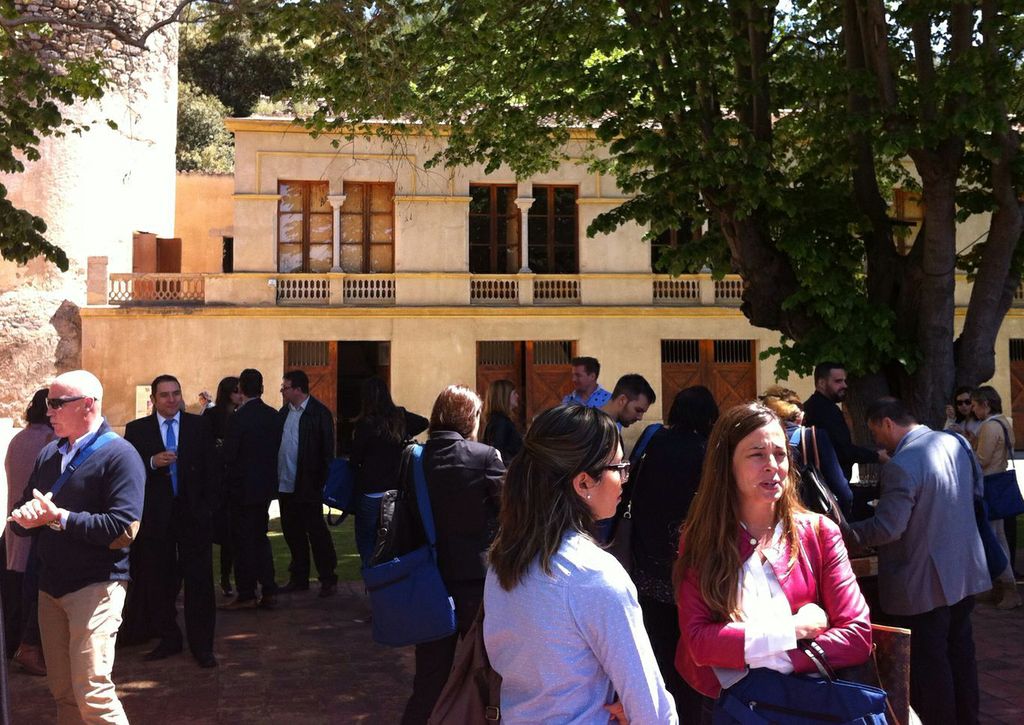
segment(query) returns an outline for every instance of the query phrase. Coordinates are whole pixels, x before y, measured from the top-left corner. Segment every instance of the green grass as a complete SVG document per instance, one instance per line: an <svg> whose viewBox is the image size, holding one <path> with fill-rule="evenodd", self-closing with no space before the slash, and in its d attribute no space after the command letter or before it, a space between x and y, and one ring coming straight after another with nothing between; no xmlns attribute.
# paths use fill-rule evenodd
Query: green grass
<svg viewBox="0 0 1024 725"><path fill-rule="evenodd" d="M340 526L328 526L338 558L337 572L340 581L360 581L360 559L355 547L353 526L355 517L349 516ZM271 545L276 579L281 585L287 581L288 569L291 557L282 533L279 518L272 518L270 522L268 535ZM219 546L215 545L213 554L215 581L219 581ZM311 572L311 579L316 580L315 564Z"/></svg>

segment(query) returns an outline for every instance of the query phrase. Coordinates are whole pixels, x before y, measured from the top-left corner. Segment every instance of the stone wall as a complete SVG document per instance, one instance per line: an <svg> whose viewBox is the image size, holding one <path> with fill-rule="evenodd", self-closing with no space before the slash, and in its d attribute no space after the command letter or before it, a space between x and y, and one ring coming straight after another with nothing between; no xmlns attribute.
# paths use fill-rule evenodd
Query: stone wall
<svg viewBox="0 0 1024 725"><path fill-rule="evenodd" d="M110 272L130 272L132 232L138 229L172 237L174 229L176 111L177 105L177 27L168 26L149 37L145 51L91 31L64 31L58 24L52 37L38 40L39 53L58 62L63 58L103 52L112 84L102 99L65 109L68 117L91 128L81 135L42 139L39 161L26 164L25 173L1 177L13 202L46 219L49 239L67 252L70 264L67 274L39 258L22 267L0 261L0 418L12 417L19 421L29 396L55 374L82 365L79 308L85 304L86 257L99 254L110 258ZM96 21L114 20L137 37L141 30L172 11L177 3L167 0L35 0L18 5L22 11ZM105 124L108 119L117 123L116 131Z"/></svg>

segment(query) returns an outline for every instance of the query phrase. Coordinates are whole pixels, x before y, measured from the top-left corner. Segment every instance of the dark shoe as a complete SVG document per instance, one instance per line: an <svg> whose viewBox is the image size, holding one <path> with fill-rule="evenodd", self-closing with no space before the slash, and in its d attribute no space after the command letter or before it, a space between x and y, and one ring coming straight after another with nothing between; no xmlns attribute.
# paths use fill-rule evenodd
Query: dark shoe
<svg viewBox="0 0 1024 725"><path fill-rule="evenodd" d="M219 605L218 609L225 611L252 610L257 608L258 604L257 600L254 598L244 599L236 598L226 603Z"/></svg>
<svg viewBox="0 0 1024 725"><path fill-rule="evenodd" d="M222 592L224 596L233 596L234 592L230 583L231 582L222 582L220 586Z"/></svg>
<svg viewBox="0 0 1024 725"><path fill-rule="evenodd" d="M259 602L259 608L266 609L274 609L277 605L277 601L276 594L266 594L262 596Z"/></svg>
<svg viewBox="0 0 1024 725"><path fill-rule="evenodd" d="M161 660L179 654L182 650L182 645L177 646L161 643L155 648L143 656L143 660L148 662Z"/></svg>
<svg viewBox="0 0 1024 725"><path fill-rule="evenodd" d="M337 589L337 582L325 582L321 584L320 592L318 596L321 598L326 598L332 596L336 593Z"/></svg>
<svg viewBox="0 0 1024 725"><path fill-rule="evenodd" d="M278 588L277 593L288 593L302 591L309 591L309 582L304 583L300 582L290 581L286 584Z"/></svg>
<svg viewBox="0 0 1024 725"><path fill-rule="evenodd" d="M218 662L212 652L206 652L208 653L196 654L194 656L196 661L201 668L214 668L218 666Z"/></svg>
<svg viewBox="0 0 1024 725"><path fill-rule="evenodd" d="M36 676L45 676L47 673L41 646L35 645L22 644L13 656L13 661L17 664L28 674Z"/></svg>

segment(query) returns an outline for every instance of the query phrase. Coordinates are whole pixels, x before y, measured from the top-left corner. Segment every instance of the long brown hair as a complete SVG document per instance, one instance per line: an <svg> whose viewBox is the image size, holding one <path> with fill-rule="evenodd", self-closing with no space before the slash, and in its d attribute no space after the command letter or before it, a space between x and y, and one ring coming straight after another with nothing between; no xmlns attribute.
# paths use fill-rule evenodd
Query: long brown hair
<svg viewBox="0 0 1024 725"><path fill-rule="evenodd" d="M483 411L480 424L481 432L485 431L493 415L500 414L512 420L511 394L515 391L515 385L511 380L501 379L492 382L486 391L483 404Z"/></svg>
<svg viewBox="0 0 1024 725"><path fill-rule="evenodd" d="M733 465L736 448L741 441L754 431L769 425L782 425L774 412L760 403L749 403L730 408L718 419L710 435L700 485L683 527L681 538L682 553L674 566L673 579L676 591L691 568L697 569L701 598L722 621L730 620L738 614L738 589L741 561L737 535L739 525L739 499ZM800 546L793 514L803 511L796 493L796 472L788 444L785 448L790 467L781 497L775 504L776 518L783 523L783 536L790 548L790 568L797 562Z"/></svg>
<svg viewBox="0 0 1024 725"><path fill-rule="evenodd" d="M545 574L551 574L551 559L557 552L566 533L572 530L586 534L595 519L586 503L573 488L572 480L580 473L586 473L596 479L603 473L603 467L615 456L621 440L617 427L610 417L602 411L578 405L556 406L540 414L527 432L522 451L511 460L502 492L498 532L489 553L489 561L503 589L510 591L520 582L536 560Z"/></svg>
<svg viewBox="0 0 1024 725"><path fill-rule="evenodd" d="M376 436L394 443L401 443L405 438L405 416L403 410L395 405L391 397L387 384L381 379L377 377L370 377L365 380L361 387L361 406L357 422L364 422Z"/></svg>

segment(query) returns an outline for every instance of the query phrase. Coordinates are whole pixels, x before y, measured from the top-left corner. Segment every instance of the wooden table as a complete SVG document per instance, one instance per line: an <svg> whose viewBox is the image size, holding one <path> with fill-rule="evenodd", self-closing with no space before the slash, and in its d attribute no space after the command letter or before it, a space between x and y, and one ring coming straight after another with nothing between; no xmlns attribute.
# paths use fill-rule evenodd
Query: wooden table
<svg viewBox="0 0 1024 725"><path fill-rule="evenodd" d="M870 555L861 557L851 558L850 561L852 570L857 578L863 578L877 576L878 572L878 559L877 555Z"/></svg>

